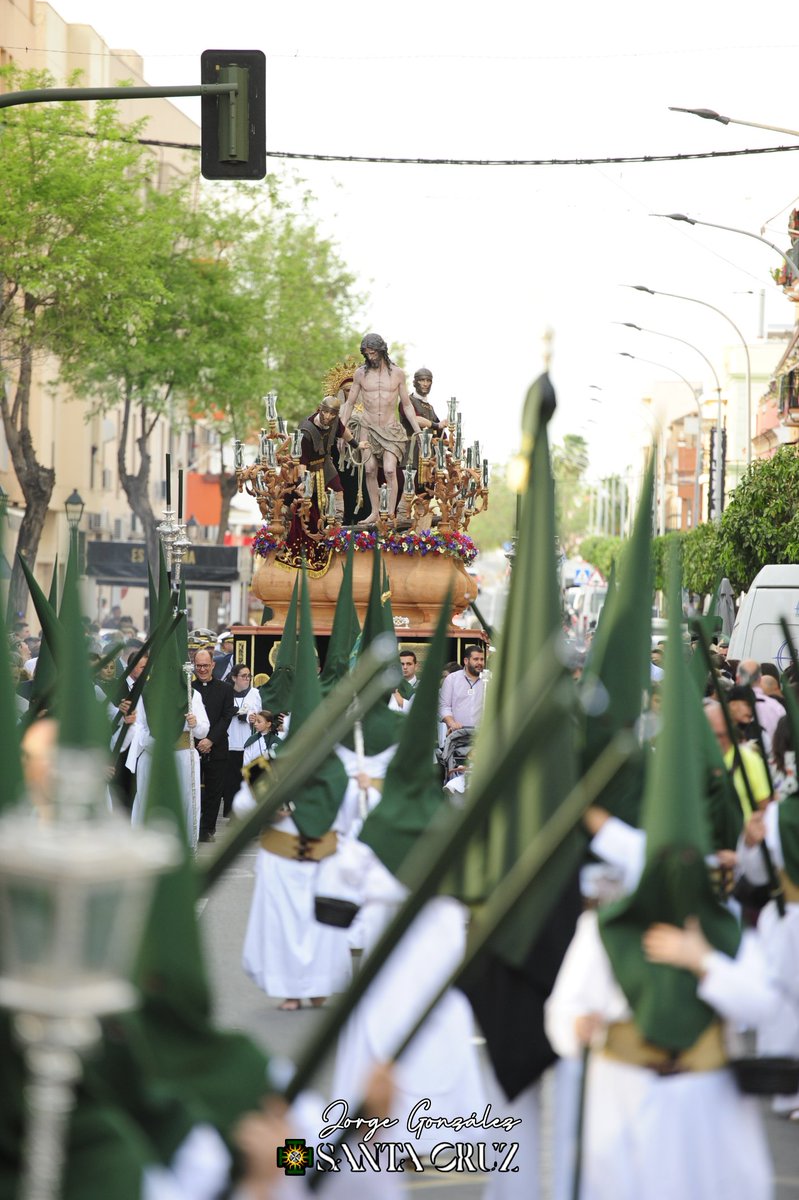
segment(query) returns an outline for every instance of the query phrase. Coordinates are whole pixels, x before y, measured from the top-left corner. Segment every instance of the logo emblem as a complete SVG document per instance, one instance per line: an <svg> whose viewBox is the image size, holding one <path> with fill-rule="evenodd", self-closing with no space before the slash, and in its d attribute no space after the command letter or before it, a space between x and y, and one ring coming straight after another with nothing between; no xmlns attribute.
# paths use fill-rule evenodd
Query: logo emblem
<svg viewBox="0 0 799 1200"><path fill-rule="evenodd" d="M283 1168L286 1176L305 1175L306 1170L313 1168L314 1153L312 1148L306 1147L305 1139L286 1139L283 1146L277 1148L277 1166Z"/></svg>

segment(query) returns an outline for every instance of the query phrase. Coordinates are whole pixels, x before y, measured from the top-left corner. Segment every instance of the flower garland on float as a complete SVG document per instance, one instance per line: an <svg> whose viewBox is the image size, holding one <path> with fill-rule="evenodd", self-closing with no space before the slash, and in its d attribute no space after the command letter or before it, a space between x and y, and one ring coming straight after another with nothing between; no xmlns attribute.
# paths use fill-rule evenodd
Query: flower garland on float
<svg viewBox="0 0 799 1200"><path fill-rule="evenodd" d="M381 536L375 529L354 530L342 529L317 543L320 551L327 549L335 553L343 554L349 550L350 541L354 541L355 552L365 552L380 549L383 553L394 554L445 555L461 559L466 567L473 563L479 550L469 535L456 531L423 530L419 533L393 531ZM252 540L252 553L264 558L285 547L285 540L273 537L264 524Z"/></svg>

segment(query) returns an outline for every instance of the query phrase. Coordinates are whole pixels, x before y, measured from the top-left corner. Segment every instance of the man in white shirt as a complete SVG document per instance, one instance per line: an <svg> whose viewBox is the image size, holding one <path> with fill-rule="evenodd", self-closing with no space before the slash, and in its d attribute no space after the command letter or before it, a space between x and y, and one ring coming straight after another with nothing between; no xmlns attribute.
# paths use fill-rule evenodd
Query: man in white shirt
<svg viewBox="0 0 799 1200"><path fill-rule="evenodd" d="M482 716L485 691L485 684L482 675L485 665L485 656L483 648L475 645L465 647L463 659L463 669L447 676L443 681L439 697L439 714L449 733L462 728L477 728Z"/></svg>

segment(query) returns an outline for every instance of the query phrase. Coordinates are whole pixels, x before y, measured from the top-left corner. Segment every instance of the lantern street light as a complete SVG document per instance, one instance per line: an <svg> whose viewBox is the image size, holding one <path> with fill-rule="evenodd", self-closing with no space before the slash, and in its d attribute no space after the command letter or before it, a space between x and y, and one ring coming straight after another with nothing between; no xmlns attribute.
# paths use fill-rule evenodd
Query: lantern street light
<svg viewBox="0 0 799 1200"><path fill-rule="evenodd" d="M748 344L739 328L727 314L708 302L692 297L651 289L643 285L621 285L645 294L662 296L695 303L712 310L725 319L732 327L740 340L744 350L746 367L747 409L747 443L746 447L747 461L747 466L751 465L752 419L751 366Z"/></svg>
<svg viewBox="0 0 799 1200"><path fill-rule="evenodd" d="M131 825L105 809L105 764L101 754L68 746L59 747L52 805L46 819L30 804L0 817L0 927L3 931L0 964L0 1005L15 1012L15 1030L22 1044L29 1073L29 1118L20 1195L26 1200L56 1200L60 1196L67 1127L74 1102L73 1089L81 1074L81 1055L100 1038L98 1017L134 1007L137 993L130 979L156 876L179 860L178 840L171 834Z"/></svg>
<svg viewBox="0 0 799 1200"><path fill-rule="evenodd" d="M78 561L78 532L85 506L84 501L75 488L64 504L69 533L70 553L74 555L76 565Z"/></svg>

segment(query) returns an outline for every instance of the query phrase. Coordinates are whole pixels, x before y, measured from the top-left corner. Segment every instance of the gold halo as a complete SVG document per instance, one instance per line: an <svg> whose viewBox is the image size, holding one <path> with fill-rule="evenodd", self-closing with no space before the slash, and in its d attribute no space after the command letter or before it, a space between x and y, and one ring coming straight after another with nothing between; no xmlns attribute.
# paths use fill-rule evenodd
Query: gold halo
<svg viewBox="0 0 799 1200"><path fill-rule="evenodd" d="M338 363L329 370L324 377L322 383L325 395L336 396L341 389L344 383L353 379L354 373L360 364L353 355L348 355L343 362Z"/></svg>

